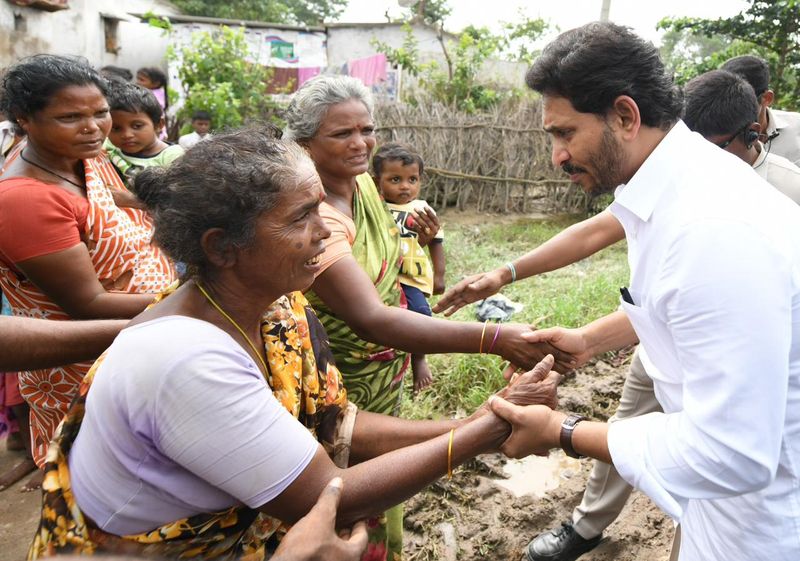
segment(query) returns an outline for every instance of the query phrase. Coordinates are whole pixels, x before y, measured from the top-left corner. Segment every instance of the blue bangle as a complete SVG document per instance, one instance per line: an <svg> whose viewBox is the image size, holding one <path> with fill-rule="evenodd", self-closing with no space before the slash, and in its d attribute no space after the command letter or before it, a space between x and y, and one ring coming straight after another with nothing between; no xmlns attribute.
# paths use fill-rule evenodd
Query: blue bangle
<svg viewBox="0 0 800 561"><path fill-rule="evenodd" d="M512 262L508 262L505 266L510 270L512 278L511 283L515 282L517 277L516 272L515 266Z"/></svg>

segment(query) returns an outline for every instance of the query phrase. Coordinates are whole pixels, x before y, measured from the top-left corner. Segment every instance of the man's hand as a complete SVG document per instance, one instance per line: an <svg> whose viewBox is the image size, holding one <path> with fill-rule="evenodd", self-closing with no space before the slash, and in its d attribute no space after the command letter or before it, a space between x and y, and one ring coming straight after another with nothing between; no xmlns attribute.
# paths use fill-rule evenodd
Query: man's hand
<svg viewBox="0 0 800 561"><path fill-rule="evenodd" d="M486 298L495 294L506 284L503 279L503 270L495 270L470 276L460 281L452 287L443 295L431 310L436 313L442 313L446 316L450 316L464 306Z"/></svg>
<svg viewBox="0 0 800 561"><path fill-rule="evenodd" d="M337 509L341 494L343 480L337 477L326 486L315 505L308 514L298 521L284 537L274 555L271 561L358 561L367 545L367 532L365 522L360 522L353 527L351 531L342 531L337 535L335 528Z"/></svg>
<svg viewBox="0 0 800 561"><path fill-rule="evenodd" d="M532 368L548 354L552 354L555 359L555 368L560 372L566 372L577 367L578 363L576 359L569 350L563 350L552 343L546 337L539 341L532 337L539 332L526 325L512 323L499 325L502 330L496 341L494 354L498 354L510 362L524 369ZM485 350L490 343L486 342ZM488 332L485 337L489 338Z"/></svg>
<svg viewBox="0 0 800 561"><path fill-rule="evenodd" d="M549 454L550 449L558 446L558 436L560 432L560 426L566 416L543 405L517 406L497 396L492 396L489 401L489 407L494 414L508 422L512 427L511 434L501 447L501 451L508 457L520 458L533 454L545 456Z"/></svg>
<svg viewBox="0 0 800 561"><path fill-rule="evenodd" d="M553 327L531 331L522 335L523 339L531 343L541 344L546 343L557 349L562 353L571 355L575 361L571 368L576 368L586 363L593 355L580 329L571 329L559 327Z"/></svg>

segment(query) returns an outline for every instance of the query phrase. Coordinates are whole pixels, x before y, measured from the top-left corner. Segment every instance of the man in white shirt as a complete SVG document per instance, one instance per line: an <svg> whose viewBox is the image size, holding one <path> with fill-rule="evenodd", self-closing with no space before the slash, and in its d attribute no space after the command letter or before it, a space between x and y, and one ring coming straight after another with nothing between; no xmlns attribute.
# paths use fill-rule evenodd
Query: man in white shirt
<svg viewBox="0 0 800 561"><path fill-rule="evenodd" d="M758 120L761 126L762 140L768 147L771 153L785 157L796 165L800 166L800 113L777 110L770 107L774 99L774 92L769 88L770 74L769 67L766 61L750 54L729 59L720 68L741 76L751 85L756 93L760 107Z"/></svg>
<svg viewBox="0 0 800 561"><path fill-rule="evenodd" d="M515 430L503 450L516 456L558 447L613 463L625 479L646 493L684 528L680 559L754 559L787 560L800 558L800 295L800 209L770 187L746 164L691 133L679 119L682 103L654 47L615 24L591 24L564 34L547 47L528 74L528 84L544 96L544 127L553 137L553 160L587 191L602 192L617 188L611 211L624 229L628 243L632 285L623 292L624 309L576 330L555 328L532 333L530 340L547 340L575 354L584 356L641 341L640 357L655 383L655 395L665 411L607 424L592 423L539 408L516 408L496 399L492 408L513 423Z"/></svg>

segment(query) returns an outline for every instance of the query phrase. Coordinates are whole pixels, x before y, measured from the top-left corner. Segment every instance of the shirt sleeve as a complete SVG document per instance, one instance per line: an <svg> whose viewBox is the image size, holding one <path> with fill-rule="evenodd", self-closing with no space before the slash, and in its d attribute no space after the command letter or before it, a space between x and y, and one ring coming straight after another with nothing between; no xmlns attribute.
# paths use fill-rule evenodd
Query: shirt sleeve
<svg viewBox="0 0 800 561"><path fill-rule="evenodd" d="M0 195L0 251L12 264L68 249L81 242L81 234L85 228L89 207L87 200L58 187L31 179L23 179L5 181Z"/></svg>
<svg viewBox="0 0 800 561"><path fill-rule="evenodd" d="M764 489L776 477L785 422L792 327L792 267L788 249L766 239L749 225L723 221L711 221L688 226L666 254L652 309L658 323L668 326L680 368L682 411L670 414L655 413L610 424L609 447L615 467L625 479L650 496L660 508L679 520L689 500L725 498Z"/></svg>
<svg viewBox="0 0 800 561"><path fill-rule="evenodd" d="M332 231L330 237L325 240L325 250L321 257L320 264L320 268L317 277L335 263L344 257L352 254L352 245L355 239L355 226L353 221L326 203L323 202L320 206L320 214L328 227Z"/></svg>
<svg viewBox="0 0 800 561"><path fill-rule="evenodd" d="M251 359L244 351L217 344L204 345L203 351L181 361L166 375L155 403L155 445L169 458L204 480L252 508L257 508L278 496L298 477L311 461L319 444L306 428L279 404Z"/></svg>

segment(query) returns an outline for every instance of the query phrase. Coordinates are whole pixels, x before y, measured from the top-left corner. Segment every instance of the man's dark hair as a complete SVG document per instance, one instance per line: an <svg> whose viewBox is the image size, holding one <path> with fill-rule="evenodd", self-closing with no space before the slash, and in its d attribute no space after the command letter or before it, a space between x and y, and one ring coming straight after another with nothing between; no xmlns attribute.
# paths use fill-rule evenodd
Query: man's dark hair
<svg viewBox="0 0 800 561"><path fill-rule="evenodd" d="M108 80L121 80L127 82L131 81L133 77L132 72L127 68L111 65L107 65L100 68L100 73Z"/></svg>
<svg viewBox="0 0 800 561"><path fill-rule="evenodd" d="M754 90L746 80L734 73L723 70L715 70L700 75L687 83L684 89L685 103L684 121L689 128L705 137L720 135L734 135L758 120L759 105Z"/></svg>
<svg viewBox="0 0 800 561"><path fill-rule="evenodd" d="M761 96L765 91L769 89L770 74L769 67L766 61L759 57L751 55L745 55L729 59L719 69L733 73L745 79L753 88L757 96Z"/></svg>
<svg viewBox="0 0 800 561"><path fill-rule="evenodd" d="M150 119L154 125L158 125L163 115L163 111L158 101L154 95L150 90L139 85L125 82L115 81L111 81L109 89L108 100L111 111L124 111L132 113L145 113Z"/></svg>
<svg viewBox="0 0 800 561"><path fill-rule="evenodd" d="M681 93L666 70L656 47L635 34L628 28L607 22L594 22L563 33L547 46L527 73L526 82L530 88L544 95L563 97L568 100L577 111L605 116L619 96L626 95L632 98L638 106L643 124L665 130L677 121L682 111Z"/></svg>
<svg viewBox="0 0 800 561"><path fill-rule="evenodd" d="M24 58L5 71L0 88L0 111L10 120L16 122L18 117L30 117L47 106L58 91L70 86L96 86L105 97L107 93L108 82L82 58L77 57L43 54Z"/></svg>
<svg viewBox="0 0 800 561"><path fill-rule="evenodd" d="M200 110L196 110L192 115L191 121L195 121L199 120L212 121L211 116L208 111Z"/></svg>
<svg viewBox="0 0 800 561"><path fill-rule="evenodd" d="M379 178L382 172L384 162L391 161L401 161L403 166L411 165L417 163L420 175L421 175L424 169L424 164L420 155L408 145L396 143L388 143L383 145L375 152L372 162L374 177Z"/></svg>

